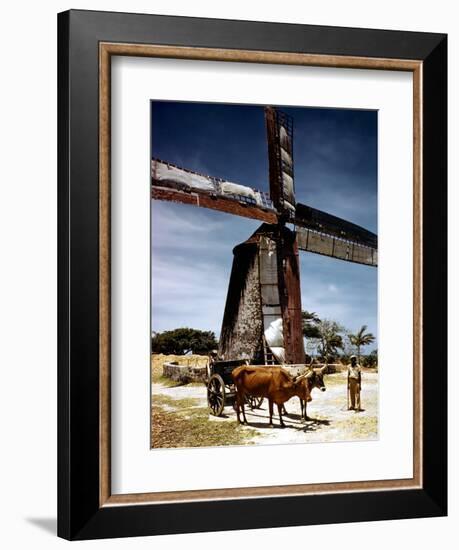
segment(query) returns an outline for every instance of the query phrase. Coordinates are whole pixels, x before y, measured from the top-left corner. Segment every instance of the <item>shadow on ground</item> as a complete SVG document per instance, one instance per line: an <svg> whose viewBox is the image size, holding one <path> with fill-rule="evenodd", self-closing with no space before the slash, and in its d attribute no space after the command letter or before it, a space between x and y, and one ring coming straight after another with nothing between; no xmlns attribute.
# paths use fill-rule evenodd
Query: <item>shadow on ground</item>
<svg viewBox="0 0 459 550"><path fill-rule="evenodd" d="M27 522L48 533L56 536L57 530L57 519L54 517L49 517L47 518L24 518Z"/></svg>
<svg viewBox="0 0 459 550"><path fill-rule="evenodd" d="M285 427L282 427L279 422L278 418L273 418L273 424L271 427L267 424L265 416L261 414L257 414L253 411L250 412L251 417L264 419L264 422L250 421L245 425L249 427L261 429L280 429L284 430L292 429L297 431L301 431L306 433L315 431L325 426L331 426L332 422L326 419L317 419L309 417L306 422L302 421L301 415L292 413L283 416L284 422L287 420Z"/></svg>

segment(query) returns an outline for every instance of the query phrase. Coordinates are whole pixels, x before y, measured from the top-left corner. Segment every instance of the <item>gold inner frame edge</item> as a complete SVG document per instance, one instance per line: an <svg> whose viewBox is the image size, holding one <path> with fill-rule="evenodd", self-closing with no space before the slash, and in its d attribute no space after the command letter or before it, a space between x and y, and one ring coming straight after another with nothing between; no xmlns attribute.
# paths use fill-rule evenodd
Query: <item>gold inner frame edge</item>
<svg viewBox="0 0 459 550"><path fill-rule="evenodd" d="M99 280L99 353L100 407L99 411L100 433L99 441L100 463L99 506L139 505L212 500L289 496L422 488L422 271L422 62L418 60L393 59L243 50L103 42L99 44ZM293 65L342 68L407 71L413 73L413 280L414 287L413 322L413 390L414 394L413 407L413 478L365 481L256 487L245 487L218 489L111 495L111 425L110 328L111 324L110 301L110 227L110 145L111 137L110 114L111 80L111 59L112 55L215 61Z"/></svg>

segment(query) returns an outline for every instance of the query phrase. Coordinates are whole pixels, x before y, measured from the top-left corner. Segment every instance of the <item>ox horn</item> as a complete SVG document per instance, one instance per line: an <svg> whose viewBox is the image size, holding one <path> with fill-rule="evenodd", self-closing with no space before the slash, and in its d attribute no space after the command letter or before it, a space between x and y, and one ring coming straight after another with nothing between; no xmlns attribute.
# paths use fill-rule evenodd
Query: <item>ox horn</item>
<svg viewBox="0 0 459 550"><path fill-rule="evenodd" d="M305 372L305 373L298 377L298 379L307 379L311 378L314 374L314 370L310 368Z"/></svg>

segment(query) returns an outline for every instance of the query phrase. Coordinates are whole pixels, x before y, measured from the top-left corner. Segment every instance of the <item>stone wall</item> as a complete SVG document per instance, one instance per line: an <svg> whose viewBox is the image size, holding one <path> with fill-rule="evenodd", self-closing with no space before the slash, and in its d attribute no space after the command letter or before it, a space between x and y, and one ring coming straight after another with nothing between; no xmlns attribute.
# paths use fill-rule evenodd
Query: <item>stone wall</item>
<svg viewBox="0 0 459 550"><path fill-rule="evenodd" d="M167 362L163 364L163 376L184 384L192 382L206 382L207 374L207 370L206 366L194 366L180 365L175 362Z"/></svg>
<svg viewBox="0 0 459 550"><path fill-rule="evenodd" d="M233 264L220 339L219 352L219 358L226 360L242 359L246 358L253 362L263 361L262 348L263 320L261 313L261 303L259 277L259 269L257 243L244 243L235 247Z"/></svg>

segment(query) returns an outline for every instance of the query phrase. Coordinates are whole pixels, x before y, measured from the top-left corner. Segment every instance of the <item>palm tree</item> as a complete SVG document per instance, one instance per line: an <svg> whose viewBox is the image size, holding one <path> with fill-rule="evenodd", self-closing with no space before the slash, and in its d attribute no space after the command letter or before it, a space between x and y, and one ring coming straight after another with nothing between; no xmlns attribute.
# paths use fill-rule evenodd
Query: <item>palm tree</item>
<svg viewBox="0 0 459 550"><path fill-rule="evenodd" d="M375 336L371 333L366 333L367 327L366 325L363 325L357 333L353 334L352 333L348 334L348 338L350 343L357 348L358 361L360 364L360 355L361 347L369 345L375 341Z"/></svg>
<svg viewBox="0 0 459 550"><path fill-rule="evenodd" d="M344 327L334 321L325 319L318 324L320 336L320 343L319 352L324 357L326 362L328 363L330 357L334 357L338 354L338 349L343 349L344 345L341 334L345 331Z"/></svg>
<svg viewBox="0 0 459 550"><path fill-rule="evenodd" d="M310 356L314 356L314 354L317 350L317 346L320 339L320 334L319 325L321 321L316 312L302 311L302 332L303 336L306 340L306 348L307 354L310 354Z"/></svg>
<svg viewBox="0 0 459 550"><path fill-rule="evenodd" d="M302 311L302 328L303 336L307 338L317 339L320 338L320 332L318 326L321 322L321 321L316 312Z"/></svg>

